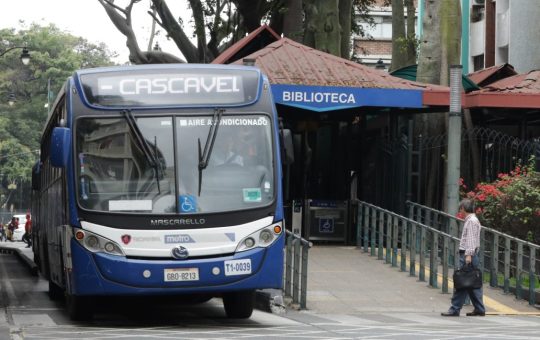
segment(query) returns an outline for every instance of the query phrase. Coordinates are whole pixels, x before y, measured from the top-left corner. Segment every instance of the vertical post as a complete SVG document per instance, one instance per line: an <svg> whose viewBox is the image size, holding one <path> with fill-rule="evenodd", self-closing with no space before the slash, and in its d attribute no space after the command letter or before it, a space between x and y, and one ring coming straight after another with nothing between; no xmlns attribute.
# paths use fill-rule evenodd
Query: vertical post
<svg viewBox="0 0 540 340"><path fill-rule="evenodd" d="M399 230L398 228L399 224L399 220L398 218L394 218L392 226L392 267L397 267L397 262L398 246Z"/></svg>
<svg viewBox="0 0 540 340"><path fill-rule="evenodd" d="M461 138L462 114L461 96L462 88L461 84L462 74L462 65L452 65L450 68L450 109L448 121L448 148L447 153L448 157L447 168L447 213L455 217L458 210L459 192L459 188L458 183L460 175ZM456 235L456 230L451 230L449 235ZM452 224L451 229L456 228Z"/></svg>
<svg viewBox="0 0 540 340"><path fill-rule="evenodd" d="M292 297L293 303L299 303L300 299L299 295L300 291L300 282L301 276L300 269L301 271L300 265L301 255L300 251L301 243L301 239L296 237L293 241L294 255L294 261L293 268L294 272L293 277L293 286Z"/></svg>
<svg viewBox="0 0 540 340"><path fill-rule="evenodd" d="M364 213L364 225L363 236L363 240L364 246L363 244L364 253L368 253L369 243L369 235L371 216L371 211L372 211L369 206L365 206Z"/></svg>
<svg viewBox="0 0 540 340"><path fill-rule="evenodd" d="M425 228L421 226L420 230L420 234L419 265L419 281L425 281L425 264L426 242L426 230Z"/></svg>
<svg viewBox="0 0 540 340"><path fill-rule="evenodd" d="M417 234L416 236L417 224L415 223L410 223L410 262L409 275L411 276L415 276L416 274L416 259L417 251L416 253L417 245Z"/></svg>
<svg viewBox="0 0 540 340"><path fill-rule="evenodd" d="M535 289L536 283L535 272L536 257L536 249L533 245L529 244L530 253L529 262L529 304L533 306L536 304L536 293Z"/></svg>
<svg viewBox="0 0 540 340"><path fill-rule="evenodd" d="M375 256L376 233L377 231L377 210L374 208L372 208L372 216L371 231L370 246L371 250L370 252L371 256Z"/></svg>
<svg viewBox="0 0 540 340"><path fill-rule="evenodd" d="M517 255L516 253L517 258L516 273L516 298L521 301L523 292L522 291L522 281L523 259L523 242L519 241L518 240Z"/></svg>
<svg viewBox="0 0 540 340"><path fill-rule="evenodd" d="M496 232L493 235L493 241L491 253L491 258L490 279L490 284L493 288L498 286L498 263L499 241L499 236Z"/></svg>
<svg viewBox="0 0 540 340"><path fill-rule="evenodd" d="M367 228L366 227L364 219L365 215L364 214L364 204L360 202L358 202L357 209L357 233L356 237L357 243L357 248L361 250L362 244L362 232L363 228Z"/></svg>
<svg viewBox="0 0 540 340"><path fill-rule="evenodd" d="M407 253L407 224L408 224L407 220L402 220L401 229L401 271L406 271Z"/></svg>
<svg viewBox="0 0 540 340"><path fill-rule="evenodd" d="M442 264L443 273L442 286L442 292L444 293L448 293L448 277L449 267L448 263L449 249L449 240L447 236L443 235L443 243Z"/></svg>
<svg viewBox="0 0 540 340"><path fill-rule="evenodd" d="M504 263L504 293L509 293L510 289L510 268L511 262L510 264L511 248L511 242L510 238L506 236L505 239Z"/></svg>
<svg viewBox="0 0 540 340"><path fill-rule="evenodd" d="M383 260L383 253L384 233L384 226L387 215L384 211L381 211L380 214L379 226L378 227L379 230L377 242L378 243L377 256L379 260Z"/></svg>
<svg viewBox="0 0 540 340"><path fill-rule="evenodd" d="M285 277L285 296L291 297L292 296L291 292L292 278L292 251L293 253L292 245L293 235L289 235L286 240L286 263L285 268L286 266Z"/></svg>
<svg viewBox="0 0 540 340"><path fill-rule="evenodd" d="M307 284L308 278L307 280L308 272L308 255L309 245L307 244L303 244L302 247L302 272L301 287L300 304L300 308L302 309L306 309L307 307Z"/></svg>
<svg viewBox="0 0 540 340"><path fill-rule="evenodd" d="M385 263L389 264L390 262L391 264L391 254L393 250L391 244L392 238L393 220L397 218L397 216L392 215L388 215L387 222L385 227L386 233L386 243L385 250L386 248L385 257Z"/></svg>
<svg viewBox="0 0 540 340"><path fill-rule="evenodd" d="M438 263L439 241L439 235L436 231L431 231L432 237L432 243L430 263L430 278L431 284L433 288L438 288Z"/></svg>

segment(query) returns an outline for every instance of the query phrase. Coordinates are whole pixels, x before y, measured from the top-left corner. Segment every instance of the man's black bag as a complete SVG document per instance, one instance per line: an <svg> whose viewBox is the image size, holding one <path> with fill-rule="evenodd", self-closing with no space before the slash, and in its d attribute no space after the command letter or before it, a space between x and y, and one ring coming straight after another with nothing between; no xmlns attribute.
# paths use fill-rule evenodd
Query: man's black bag
<svg viewBox="0 0 540 340"><path fill-rule="evenodd" d="M458 270L454 271L453 278L454 286L456 290L465 289L474 289L481 288L483 283L481 270L475 267L471 264L467 264Z"/></svg>

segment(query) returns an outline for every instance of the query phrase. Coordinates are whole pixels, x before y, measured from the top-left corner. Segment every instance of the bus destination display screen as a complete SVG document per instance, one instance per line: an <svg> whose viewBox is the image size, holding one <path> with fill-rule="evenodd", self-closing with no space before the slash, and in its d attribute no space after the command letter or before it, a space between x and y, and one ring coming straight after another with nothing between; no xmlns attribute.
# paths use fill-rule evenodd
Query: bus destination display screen
<svg viewBox="0 0 540 340"><path fill-rule="evenodd" d="M171 69L169 70L146 70L126 72L107 72L92 74L84 74L80 77L86 99L91 105L110 107L126 106L143 107L169 106L226 105L239 105L252 102L257 98L258 84L258 72L249 70L223 70L203 69L185 70Z"/></svg>

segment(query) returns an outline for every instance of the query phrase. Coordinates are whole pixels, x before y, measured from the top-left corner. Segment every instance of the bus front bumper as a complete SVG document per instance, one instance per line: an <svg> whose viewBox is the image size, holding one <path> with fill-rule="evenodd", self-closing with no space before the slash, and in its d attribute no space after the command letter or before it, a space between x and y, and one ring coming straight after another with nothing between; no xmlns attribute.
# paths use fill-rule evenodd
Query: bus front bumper
<svg viewBox="0 0 540 340"><path fill-rule="evenodd" d="M274 288L282 288L283 258L283 237L280 237L275 243L266 248L257 248L227 256L188 260L168 260L134 259L100 253L90 253L78 243L72 240L71 245L73 265L70 277L72 294L81 295L148 295L202 293L216 294L229 291Z"/></svg>

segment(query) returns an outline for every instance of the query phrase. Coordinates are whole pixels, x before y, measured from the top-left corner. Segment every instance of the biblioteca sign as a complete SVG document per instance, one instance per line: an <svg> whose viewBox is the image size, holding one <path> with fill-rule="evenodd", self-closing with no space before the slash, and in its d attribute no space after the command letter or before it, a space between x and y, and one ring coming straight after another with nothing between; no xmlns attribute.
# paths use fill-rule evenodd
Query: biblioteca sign
<svg viewBox="0 0 540 340"><path fill-rule="evenodd" d="M271 86L275 102L279 104L320 112L347 109L358 107L395 107L422 108L422 91L418 90L367 88L319 86L290 85L275 84Z"/></svg>

